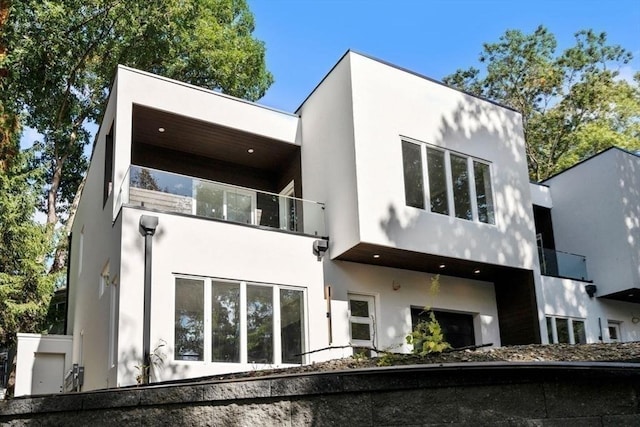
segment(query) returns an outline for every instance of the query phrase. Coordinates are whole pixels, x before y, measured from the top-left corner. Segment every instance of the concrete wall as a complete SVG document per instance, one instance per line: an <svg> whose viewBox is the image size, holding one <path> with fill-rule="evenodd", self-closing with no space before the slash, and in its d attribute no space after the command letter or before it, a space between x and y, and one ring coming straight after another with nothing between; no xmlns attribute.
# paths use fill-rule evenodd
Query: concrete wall
<svg viewBox="0 0 640 427"><path fill-rule="evenodd" d="M391 426L422 425L429 426L456 425L521 425L554 426L562 425L633 426L640 424L640 369L634 364L521 363L513 364L465 364L464 365L395 367L386 369L357 370L297 376L260 378L237 381L212 381L203 383L73 394L5 401L0 401L0 423L9 426L36 425L149 425L280 426L284 425L305 426L341 425L358 426L386 425Z"/></svg>
<svg viewBox="0 0 640 427"><path fill-rule="evenodd" d="M305 347L307 351L328 346L323 298L324 284L322 265L311 252L314 238L205 219L158 213L126 207L122 210L122 253L127 255L123 257L120 275L120 299L118 376L117 385L122 386L135 384L141 362L143 307L144 259L144 239L138 232L140 215L158 216L159 225L153 238L151 324L151 351L157 348L164 356L163 366L158 368L154 381L177 379L271 367L247 363L222 363L174 361L174 344L175 276L182 275L227 279L297 287L306 293L305 324L307 341ZM320 356L309 356L308 363ZM86 371L88 377L96 374Z"/></svg>
<svg viewBox="0 0 640 427"><path fill-rule="evenodd" d="M332 312L334 345L348 345L350 340L348 305L348 293L373 296L376 308L376 316L374 324L377 348L409 353L412 349L406 342L404 337L412 331L411 316L411 307L420 308L429 307L433 309L471 314L474 319L475 340L477 345L486 344L500 345L500 335L494 287L491 283L446 276L440 276L439 289L435 294L430 291L433 275L424 273L342 261L325 262L325 281L333 287Z"/></svg>
<svg viewBox="0 0 640 427"><path fill-rule="evenodd" d="M598 286L598 294L603 295L640 286L640 157L630 154L618 149L610 149L544 182L551 187L553 202L552 217L557 250L586 255L589 278Z"/></svg>

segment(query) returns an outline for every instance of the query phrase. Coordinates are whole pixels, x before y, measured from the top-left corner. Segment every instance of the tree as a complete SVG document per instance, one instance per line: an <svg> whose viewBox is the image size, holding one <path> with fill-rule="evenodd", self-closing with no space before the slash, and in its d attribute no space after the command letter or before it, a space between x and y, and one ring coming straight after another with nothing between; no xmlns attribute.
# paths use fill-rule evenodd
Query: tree
<svg viewBox="0 0 640 427"><path fill-rule="evenodd" d="M41 158L47 169L44 206L49 226L55 226L72 201L86 167L86 160L83 153L90 136L85 127L88 121L98 121L104 109L108 91L118 63L134 67L252 100L262 96L273 80L265 65L263 44L252 37L254 22L245 0L50 0L25 0L11 4L7 30L2 35L1 44L8 48L0 66L10 70L8 87L18 108L26 110L25 122L43 135Z"/></svg>
<svg viewBox="0 0 640 427"><path fill-rule="evenodd" d="M32 166L32 152L17 153L8 170L0 170L0 314L0 345L10 346L15 344L16 332L26 332L41 333L44 328L44 320L55 283L56 275L47 274L46 260L51 248L49 235L45 226L34 221L33 217L38 197L37 185L41 182L43 177L42 170Z"/></svg>
<svg viewBox="0 0 640 427"><path fill-rule="evenodd" d="M478 68L461 69L443 79L445 83L476 95L492 99L522 112L529 170L532 180L542 180L611 145L633 150L640 150L640 76L636 74L635 83L619 79L619 67L631 60L631 53L619 46L607 44L606 33L597 34L590 29L575 33L576 45L556 55L557 43L555 37L541 26L528 36L517 30L509 30L495 43L484 43L480 62L487 65L483 75Z"/></svg>

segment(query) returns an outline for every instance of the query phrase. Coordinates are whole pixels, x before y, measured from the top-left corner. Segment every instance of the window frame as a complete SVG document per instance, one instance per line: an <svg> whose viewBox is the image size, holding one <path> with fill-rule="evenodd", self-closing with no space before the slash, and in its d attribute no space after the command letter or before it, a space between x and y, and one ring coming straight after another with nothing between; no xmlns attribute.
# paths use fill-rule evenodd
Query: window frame
<svg viewBox="0 0 640 427"><path fill-rule="evenodd" d="M453 150L405 137L401 137L403 184L406 206L457 219L495 226L497 222L495 204L495 193L493 180L494 174L493 162ZM417 207L407 203L407 187L404 152L404 144L414 144L420 148L420 154L424 208ZM430 178L429 173L429 155L429 150L443 154L446 197L446 213L433 210ZM462 158L466 161L467 189L469 200L462 203L469 203L471 210L471 218L461 217L456 211L456 200L454 192L452 156ZM486 199L491 201L491 209L492 215L487 214L487 222L480 220L478 205L477 186L475 171L475 163L487 166L489 177L489 190L486 195Z"/></svg>
<svg viewBox="0 0 640 427"><path fill-rule="evenodd" d="M589 343L587 336L586 322L586 318L581 318L564 316L546 315L545 320L548 329L547 334L548 334L549 344L559 344L557 324L557 320L567 321L567 331L569 339L569 344L574 345L586 344ZM577 342L576 331L573 324L578 322L582 323L584 334L584 343Z"/></svg>
<svg viewBox="0 0 640 427"><path fill-rule="evenodd" d="M176 363L195 364L223 364L237 366L241 365L270 366L274 365L283 366L297 366L307 363L307 355L302 355L299 364L282 362L282 332L280 290L291 290L302 292L301 345L303 354L309 348L307 287L243 280L183 274L173 274L172 279L173 323L171 360ZM203 305L204 313L203 360L184 360L175 358L176 338L175 321L176 279L202 280L204 285ZM212 314L212 305L213 287L215 282L220 283L238 284L239 288L239 310L240 314L239 321L240 325L239 348L240 356L239 361L213 361ZM248 312L247 291L247 286L255 286L269 288L272 293L272 361L264 363L250 361L248 355L248 340L247 317Z"/></svg>
<svg viewBox="0 0 640 427"><path fill-rule="evenodd" d="M377 306L376 302L377 296L373 294L369 294L356 292L349 292L347 298L348 304L349 340L350 344L355 347L360 347L375 348L377 339ZM370 340L353 339L351 327L352 323L365 324L369 325ZM360 301L363 300L367 302L368 305L369 317L353 316L351 312L351 299Z"/></svg>

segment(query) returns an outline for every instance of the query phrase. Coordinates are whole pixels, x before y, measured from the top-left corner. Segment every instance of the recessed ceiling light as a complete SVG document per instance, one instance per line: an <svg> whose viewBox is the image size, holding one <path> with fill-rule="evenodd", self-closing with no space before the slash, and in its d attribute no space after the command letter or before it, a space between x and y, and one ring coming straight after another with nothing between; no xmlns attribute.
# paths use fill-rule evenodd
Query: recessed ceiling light
<svg viewBox="0 0 640 427"><path fill-rule="evenodd" d="M440 264L439 267L441 269L445 268L447 266L444 264Z"/></svg>
<svg viewBox="0 0 640 427"><path fill-rule="evenodd" d="M250 148L246 151L250 154L254 153L254 149L252 148Z"/></svg>
<svg viewBox="0 0 640 427"><path fill-rule="evenodd" d="M165 132L165 128L161 127L159 127L158 130L158 132L163 133Z"/></svg>
<svg viewBox="0 0 640 427"><path fill-rule="evenodd" d="M476 269L472 272L474 272L474 274L479 274L480 273L480 269Z"/></svg>
<svg viewBox="0 0 640 427"><path fill-rule="evenodd" d="M373 258L377 259L380 258L380 254L375 254L374 253Z"/></svg>

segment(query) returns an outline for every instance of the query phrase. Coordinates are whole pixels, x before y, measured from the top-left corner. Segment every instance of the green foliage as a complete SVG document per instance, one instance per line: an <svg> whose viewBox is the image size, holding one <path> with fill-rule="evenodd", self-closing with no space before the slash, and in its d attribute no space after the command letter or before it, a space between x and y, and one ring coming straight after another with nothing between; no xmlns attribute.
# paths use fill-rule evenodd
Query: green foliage
<svg viewBox="0 0 640 427"><path fill-rule="evenodd" d="M542 25L529 35L517 30L509 30L495 43L485 43L479 61L487 66L483 74L476 68L460 70L444 79L445 83L477 95L492 99L522 112L528 162L531 179L542 180L612 145L631 150L640 150L640 76L636 76L634 82L621 80L618 69L631 60L632 54L618 45L608 45L605 32L598 34L590 30L579 31L575 36L575 45L561 53L556 53L557 43L555 37Z"/></svg>
<svg viewBox="0 0 640 427"><path fill-rule="evenodd" d="M35 0L12 1L7 25L0 33L0 46L7 46L6 56L0 56L0 69L10 70L3 88L13 111L26 111L25 124L34 128L43 135L38 157L47 170L47 185L44 189L48 224L56 224L70 206L87 164L83 149L89 142L89 134L85 129L86 123L100 120L117 64L123 64L251 100L259 99L274 80L266 69L264 44L253 37L254 20L245 0Z"/></svg>
<svg viewBox="0 0 640 427"><path fill-rule="evenodd" d="M430 353L439 353L452 347L446 342L440 325L432 311L429 311L429 320L423 320L419 322L411 333L406 338L407 343L413 346L413 352L421 356L424 356Z"/></svg>
<svg viewBox="0 0 640 427"><path fill-rule="evenodd" d="M34 221L32 217L34 213L38 195L34 190L41 181L42 177L41 169L31 167L31 152L18 153L7 170L0 170L0 314L0 343L9 346L15 343L16 332L26 332L39 333L44 331L44 321L53 289L56 276L46 274L46 259L51 249L50 234L46 227Z"/></svg>

